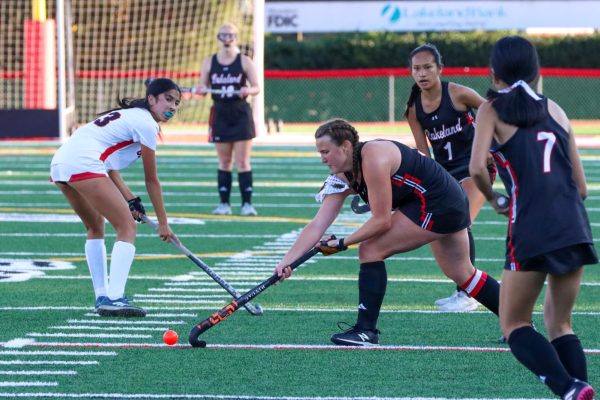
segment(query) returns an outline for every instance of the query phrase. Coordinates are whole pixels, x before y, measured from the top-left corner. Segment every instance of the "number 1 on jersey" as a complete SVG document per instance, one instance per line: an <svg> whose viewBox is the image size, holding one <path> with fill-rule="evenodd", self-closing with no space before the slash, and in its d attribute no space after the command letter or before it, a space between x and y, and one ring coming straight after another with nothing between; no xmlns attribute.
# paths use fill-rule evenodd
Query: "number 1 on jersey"
<svg viewBox="0 0 600 400"><path fill-rule="evenodd" d="M451 142L447 142L445 146L443 148L447 151L448 155L448 161L451 161L453 159Z"/></svg>
<svg viewBox="0 0 600 400"><path fill-rule="evenodd" d="M537 133L537 141L546 141L544 148L543 163L543 169L544 173L551 173L551 156L553 148L556 142L556 135L552 132L546 132L542 131Z"/></svg>

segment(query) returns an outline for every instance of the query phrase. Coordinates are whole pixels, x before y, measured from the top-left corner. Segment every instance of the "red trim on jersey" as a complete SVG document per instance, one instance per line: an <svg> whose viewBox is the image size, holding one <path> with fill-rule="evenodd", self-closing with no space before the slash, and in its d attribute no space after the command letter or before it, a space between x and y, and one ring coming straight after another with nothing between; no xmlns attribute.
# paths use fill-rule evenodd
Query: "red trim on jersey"
<svg viewBox="0 0 600 400"><path fill-rule="evenodd" d="M471 297L473 297L477 296L487 280L488 275L485 271L481 271L481 275L478 280L475 284L475 286L471 291L467 291L468 288L477 275L478 270L476 268L475 271L468 281L462 285L461 284L461 288L467 292Z"/></svg>
<svg viewBox="0 0 600 400"><path fill-rule="evenodd" d="M211 142L212 142L214 136L213 133L214 116L215 112L214 106L212 106L210 110L208 125L208 141Z"/></svg>
<svg viewBox="0 0 600 400"><path fill-rule="evenodd" d="M113 153L124 147L128 146L134 142L133 140L129 140L117 144L112 146L108 148L101 154L100 159L103 162Z"/></svg>
<svg viewBox="0 0 600 400"><path fill-rule="evenodd" d="M68 182L72 182L90 179L102 177L106 177L106 175L105 174L101 174L90 172L83 172L85 173L80 173L72 175L71 176Z"/></svg>
<svg viewBox="0 0 600 400"><path fill-rule="evenodd" d="M421 186L422 180L407 173L403 175L401 180L391 179L391 183L396 186L401 187L407 182L413 183L413 193L420 199L421 207L420 205L421 213L419 219L422 222L424 222L427 216L426 205L426 200L424 196L422 191L417 188ZM430 231L434 222L431 218L424 228L425 229Z"/></svg>
<svg viewBox="0 0 600 400"><path fill-rule="evenodd" d="M493 155L495 159L501 166L505 168L511 177L514 185L513 191L510 202L508 220L509 218L508 233L508 245L511 262L515 266L515 271L519 271L521 268L519 263L515 257L515 251L514 244L512 239L513 221L513 216L514 212L513 205L517 200L519 191L518 189L517 178L515 173L510 164L509 160L505 158L501 158L498 154L494 153Z"/></svg>

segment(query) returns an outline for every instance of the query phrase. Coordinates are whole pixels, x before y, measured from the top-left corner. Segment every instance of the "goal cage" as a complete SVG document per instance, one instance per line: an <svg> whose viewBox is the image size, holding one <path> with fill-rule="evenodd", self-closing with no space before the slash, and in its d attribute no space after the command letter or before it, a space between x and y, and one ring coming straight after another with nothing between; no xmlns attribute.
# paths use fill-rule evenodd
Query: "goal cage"
<svg viewBox="0 0 600 400"><path fill-rule="evenodd" d="M218 50L217 30L225 22L232 22L239 27L239 44L241 52L253 58L259 77L259 84L263 89L264 25L264 0L1 0L0 5L0 113L10 113L8 119L21 126L42 115L51 115L57 126L55 136L65 140L77 126L93 119L97 114L115 106L117 97L144 97L144 80L151 77L169 77L183 87L198 85L202 60ZM168 125L181 126L206 126L211 104L210 97L186 95L176 119ZM252 99L255 118L259 134L264 130L264 90ZM11 123L4 127L0 126L0 138L11 137Z"/></svg>

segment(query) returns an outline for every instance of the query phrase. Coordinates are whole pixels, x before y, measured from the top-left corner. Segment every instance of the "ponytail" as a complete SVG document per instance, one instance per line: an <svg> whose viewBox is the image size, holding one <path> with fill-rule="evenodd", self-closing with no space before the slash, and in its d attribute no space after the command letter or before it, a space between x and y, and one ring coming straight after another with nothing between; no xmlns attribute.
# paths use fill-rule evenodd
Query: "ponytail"
<svg viewBox="0 0 600 400"><path fill-rule="evenodd" d="M492 90L487 91L487 98L493 100L492 105L500 120L508 124L523 128L529 127L534 125L542 119L545 114L544 106L541 98L530 89L524 87L525 83L519 84L518 81L515 85L511 86L510 90L497 92Z"/></svg>
<svg viewBox="0 0 600 400"><path fill-rule="evenodd" d="M421 90L418 85L414 83L411 89L411 91L408 99L406 105L404 116L406 118L408 117L410 108L413 106L416 100L417 96L419 96L421 92Z"/></svg>

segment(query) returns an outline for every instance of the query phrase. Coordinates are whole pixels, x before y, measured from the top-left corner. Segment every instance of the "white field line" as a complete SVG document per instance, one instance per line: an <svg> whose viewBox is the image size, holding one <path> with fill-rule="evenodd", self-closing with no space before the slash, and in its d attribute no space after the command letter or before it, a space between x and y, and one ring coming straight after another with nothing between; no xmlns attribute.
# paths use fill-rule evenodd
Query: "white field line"
<svg viewBox="0 0 600 400"><path fill-rule="evenodd" d="M14 370L3 370L5 371L0 371L0 375L12 375L31 376L54 375L78 375L77 371L71 370L58 371L42 370L27 370L29 371L22 370L18 371Z"/></svg>
<svg viewBox="0 0 600 400"><path fill-rule="evenodd" d="M32 351L16 350L0 350L0 355L16 355L39 356L82 356L86 357L91 356L117 356L118 353L113 351L92 351L88 352L78 351L48 351L36 350Z"/></svg>
<svg viewBox="0 0 600 400"><path fill-rule="evenodd" d="M180 399L229 400L553 400L546 398L464 398L464 399L440 397L377 397L373 396L367 397L310 397L304 396L300 397L278 396L223 395L205 394L136 394L114 393L58 393L54 392L42 393L4 393L0 392L0 397L15 398L23 397L30 398L93 399Z"/></svg>
<svg viewBox="0 0 600 400"><path fill-rule="evenodd" d="M157 299L137 299L135 303L144 304L156 303L165 304L213 304L218 305L223 304L225 298L221 298L221 300L216 299L214 300L179 300Z"/></svg>
<svg viewBox="0 0 600 400"><path fill-rule="evenodd" d="M56 333L38 333L35 332L31 333L27 333L26 336L33 337L58 337L81 338L107 338L130 339L147 339L152 338L152 335L134 334L81 334L60 332Z"/></svg>
<svg viewBox="0 0 600 400"><path fill-rule="evenodd" d="M101 364L97 361L36 361L14 360L10 360L6 361L4 360L0 360L0 365L82 365L80 366L87 365L98 365Z"/></svg>
<svg viewBox="0 0 600 400"><path fill-rule="evenodd" d="M10 382L0 381L0 387L49 387L58 386L58 382ZM10 396L8 396L9 394L10 393L6 393L7 396L2 396L4 397L16 397L14 393ZM28 397L26 396L19 396L22 397ZM2 395L0 392L0 396Z"/></svg>
<svg viewBox="0 0 600 400"><path fill-rule="evenodd" d="M187 317L192 318L198 317L196 313L178 313L180 314L174 313L148 313L147 312L146 317L151 318L172 318L176 317L183 318ZM96 318L104 318L99 315L95 313L87 313L82 316Z"/></svg>
<svg viewBox="0 0 600 400"><path fill-rule="evenodd" d="M206 348L217 349L238 349L261 350L299 350L322 351L426 351L467 352L475 352L483 353L490 352L495 353L512 351L507 347L483 347L461 346L426 346L402 345L349 346L323 345L281 344L267 344L263 345L249 344L215 344L209 343ZM188 344L177 344L169 346L161 343L140 343L136 342L128 343L99 343L95 342L81 343L51 342L36 342L26 346L29 348L34 347L60 347L83 348L161 348L165 347L178 348L189 348L201 353L201 349L194 349ZM595 355L600 354L600 349L585 349L585 354Z"/></svg>
<svg viewBox="0 0 600 400"><path fill-rule="evenodd" d="M303 307L267 307L263 306L263 310L271 312L280 312L333 313L356 313L356 307L335 308ZM34 307L0 307L0 311L34 311L67 310L78 311L85 310L90 310L90 307L62 307L40 306ZM425 309L420 310L416 309L382 309L380 313L399 314L447 314L453 312ZM215 311L213 306L181 307L169 307L171 306L157 307L150 306L145 307L146 311L166 311L170 310L177 311ZM574 311L572 315L591 316L596 316L600 315L600 311ZM68 323L76 323L87 324L95 322L91 320L81 320L77 322L69 319ZM114 328L114 330L124 329L122 330L138 330L153 329L149 327L145 328L133 329L130 327ZM470 311L467 313L490 313L482 309L482 311ZM534 311L534 315L542 315L542 311ZM87 325L82 325L90 329L95 329ZM167 324L170 322L162 322L162 324Z"/></svg>
<svg viewBox="0 0 600 400"><path fill-rule="evenodd" d="M146 320L142 321L131 321L113 320L115 319L107 320L84 320L70 319L66 321L71 324L96 324L119 325L131 325L135 326L142 325L177 325L186 324L186 321L181 320L171 321Z"/></svg>
<svg viewBox="0 0 600 400"><path fill-rule="evenodd" d="M140 331L145 332L154 331L163 332L170 328L166 325L162 327L108 327L100 326L78 325L63 325L59 326L51 326L47 329L66 330L74 330L97 331Z"/></svg>
<svg viewBox="0 0 600 400"><path fill-rule="evenodd" d="M193 272L189 274L195 277L185 282L173 282L173 276L135 275L129 276L128 279L141 280L158 280L171 281L165 283L165 285L174 286L190 286L205 285L205 282L209 282L209 286L214 286L216 283L211 283L205 279L197 279L198 276L202 278L203 272ZM304 277L296 275L289 279L301 281L357 281L357 276L320 276ZM452 283L450 279L427 278L388 278L388 282L428 283ZM254 285L259 282L247 282L248 279L254 278L258 280L263 280L269 277L264 275L253 275L247 274L243 276L236 276L232 273L228 273L233 275L227 282L238 284L250 284ZM73 276L61 275L36 277L35 279L77 280L83 280L90 281L89 275L77 275ZM581 286L600 286L600 282L582 282ZM244 279L246 282L236 282L236 279ZM88 308L79 308L82 309L90 309ZM222 289L216 289L217 291ZM4 308L0 307L0 310Z"/></svg>
<svg viewBox="0 0 600 400"><path fill-rule="evenodd" d="M134 294L134 299L137 301L146 301L146 299L151 299L155 300L160 299L199 299L224 299L229 297L224 294L208 294L204 295L200 294L195 295L173 294ZM240 289L240 292L248 291L248 289Z"/></svg>

